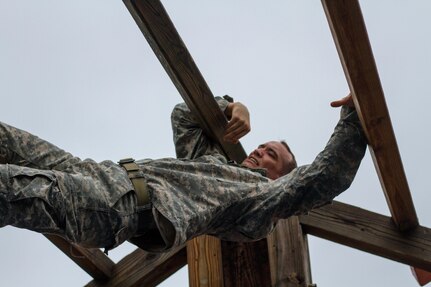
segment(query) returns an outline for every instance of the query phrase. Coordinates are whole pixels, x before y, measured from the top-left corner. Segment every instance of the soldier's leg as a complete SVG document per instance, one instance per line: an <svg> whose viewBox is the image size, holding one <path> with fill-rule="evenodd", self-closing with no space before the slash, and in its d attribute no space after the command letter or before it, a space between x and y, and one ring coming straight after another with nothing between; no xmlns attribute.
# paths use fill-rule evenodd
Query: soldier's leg
<svg viewBox="0 0 431 287"><path fill-rule="evenodd" d="M42 169L66 170L70 166L80 161L80 159L68 153L54 145L27 132L0 122L0 164L6 164L6 163L35 168Z"/></svg>
<svg viewBox="0 0 431 287"><path fill-rule="evenodd" d="M42 233L58 234L73 242L75 242L87 247L102 247L113 248L132 236L137 229L138 219L136 213L136 198L133 192L128 192L113 202L111 194L116 192L115 186L111 188L102 183L100 179L76 174L69 174L61 172L46 170L41 170L13 165L6 165L0 164L0 227L9 225Z"/></svg>
<svg viewBox="0 0 431 287"><path fill-rule="evenodd" d="M6 165L0 164L0 227L7 225L23 228L43 233L51 233L64 235L65 223L65 203L63 195L60 192L53 174L48 171L41 171L33 169L11 165Z"/></svg>
<svg viewBox="0 0 431 287"><path fill-rule="evenodd" d="M82 161L52 144L29 133L0 122L0 163L8 163L21 166L36 168L43 170L37 172L25 169L31 176L20 175L16 176L12 175L10 179L4 177L5 166L2 166L2 181L4 186L11 179L17 186L15 190L17 197L4 187L0 185L0 215L0 227L6 225L12 225L42 232L59 233L64 232L67 239L89 246L98 247L116 246L130 236L136 224L134 212L136 205L131 202L133 197L130 192L133 188L124 169L110 161L99 163L89 160ZM6 222L4 208L7 204L11 214L15 214L19 217L20 210L26 210L33 217L43 217L45 222L33 222L26 226L27 218L22 222L18 220L14 223ZM54 205L58 208L65 205L66 210L54 215L50 212ZM21 178L26 178L32 182L27 186L21 186ZM49 182L53 176L56 183L54 187ZM55 202L49 203L48 199L53 199ZM110 240L109 245L102 246ZM116 235L112 242L112 234ZM14 169L19 168L9 165ZM29 206L24 205L29 201ZM54 191L60 189L60 193ZM67 173L57 173L61 171Z"/></svg>

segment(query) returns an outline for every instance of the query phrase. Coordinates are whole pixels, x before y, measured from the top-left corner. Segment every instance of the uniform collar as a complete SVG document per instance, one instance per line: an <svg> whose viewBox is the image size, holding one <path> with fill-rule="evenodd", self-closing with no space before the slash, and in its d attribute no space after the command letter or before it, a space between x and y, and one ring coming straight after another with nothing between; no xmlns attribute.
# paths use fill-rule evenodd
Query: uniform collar
<svg viewBox="0 0 431 287"><path fill-rule="evenodd" d="M265 177L267 177L267 170L262 168L251 168L241 165L240 165L234 161L233 160L229 160L228 163L230 165L246 169L254 172L258 172L261 175Z"/></svg>

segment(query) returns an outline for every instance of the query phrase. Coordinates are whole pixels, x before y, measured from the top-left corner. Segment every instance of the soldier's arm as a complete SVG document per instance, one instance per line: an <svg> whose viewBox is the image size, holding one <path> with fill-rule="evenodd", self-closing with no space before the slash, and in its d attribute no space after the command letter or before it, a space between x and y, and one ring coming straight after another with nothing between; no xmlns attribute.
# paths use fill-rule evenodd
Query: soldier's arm
<svg viewBox="0 0 431 287"><path fill-rule="evenodd" d="M332 135L325 148L309 166L304 166L297 169L285 178L281 178L275 182L274 189L283 190L282 201L277 208L276 216L284 218L296 214L305 213L312 209L331 202L335 196L346 190L351 184L366 150L366 140L356 112L354 108L347 106L343 106L341 113L341 117Z"/></svg>
<svg viewBox="0 0 431 287"><path fill-rule="evenodd" d="M203 155L212 154L223 154L220 150L219 146L209 137L205 133L200 126L198 121L184 102L176 105L171 115L171 120L173 132L174 142L176 150L176 154L178 158L185 158L192 159ZM225 114L229 121L227 126L224 140L235 143L243 136L250 131L250 123L248 110L244 105L238 102L233 103L224 98L216 97L216 100L220 108Z"/></svg>

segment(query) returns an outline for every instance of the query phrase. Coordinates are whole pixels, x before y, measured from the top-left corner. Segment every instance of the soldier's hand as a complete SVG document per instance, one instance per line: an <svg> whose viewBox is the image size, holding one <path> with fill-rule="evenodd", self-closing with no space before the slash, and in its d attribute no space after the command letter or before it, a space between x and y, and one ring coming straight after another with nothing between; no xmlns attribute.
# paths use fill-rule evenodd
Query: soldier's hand
<svg viewBox="0 0 431 287"><path fill-rule="evenodd" d="M249 133L251 129L249 112L246 106L238 102L230 103L226 109L225 113L229 120L228 124L226 128L225 134L223 139L227 142L233 143L235 144L239 142L239 139Z"/></svg>
<svg viewBox="0 0 431 287"><path fill-rule="evenodd" d="M331 105L333 107L338 107L345 106L354 107L353 99L351 94L350 92L347 96L339 100L331 102L330 106Z"/></svg>

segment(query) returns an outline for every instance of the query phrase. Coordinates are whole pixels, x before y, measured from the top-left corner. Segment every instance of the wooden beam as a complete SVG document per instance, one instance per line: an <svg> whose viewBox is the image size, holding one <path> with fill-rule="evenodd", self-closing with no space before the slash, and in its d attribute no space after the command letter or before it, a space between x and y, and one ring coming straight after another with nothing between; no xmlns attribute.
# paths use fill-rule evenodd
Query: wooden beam
<svg viewBox="0 0 431 287"><path fill-rule="evenodd" d="M64 253L77 264L85 271L91 276L95 279L100 280L107 280L111 277L112 273L115 263L106 256L103 252L98 249L86 249L77 245L69 243L68 241L63 238L59 236L46 234L45 236Z"/></svg>
<svg viewBox="0 0 431 287"><path fill-rule="evenodd" d="M189 286L223 286L223 272L221 248L221 241L213 236L204 235L199 237L199 239L191 240L187 242L187 254L188 258L187 261L189 265Z"/></svg>
<svg viewBox="0 0 431 287"><path fill-rule="evenodd" d="M379 76L359 4L357 0L340 1L322 0L323 5L349 86L352 92L356 108L370 145L371 154L394 221L401 230L410 230L418 225L418 221L401 160Z"/></svg>
<svg viewBox="0 0 431 287"><path fill-rule="evenodd" d="M279 220L278 225L280 226L273 231L268 237L269 256L271 268L271 278L272 286L283 287L310 287L312 282L307 235L303 231L299 222L299 218L295 216L288 219ZM279 242L283 242L285 244L280 244Z"/></svg>
<svg viewBox="0 0 431 287"><path fill-rule="evenodd" d="M155 53L188 106L200 121L203 128L215 141L219 142L226 155L237 162L242 162L246 155L241 145L233 145L223 142L222 138L227 120L215 101L213 95L162 5L159 0L123 0ZM193 240L189 245L189 266L192 270L191 281L192 286L271 286L271 277L269 272L261 272L265 265L269 266L268 257L268 248L260 248L267 245L266 238L262 242L250 243L243 243L219 242L215 240L209 241L204 237ZM222 272L224 280L223 284L218 280L214 280L215 276L211 276L215 265L218 271L220 264L224 267ZM222 254L222 263L215 263L211 254ZM286 240L277 240L276 245L284 245ZM263 264L255 264L254 259ZM266 259L266 264L261 260ZM238 261L239 257L243 261Z"/></svg>
<svg viewBox="0 0 431 287"><path fill-rule="evenodd" d="M190 54L175 28L163 6L159 0L123 0L145 37L181 95L188 106L197 117L206 133L220 143L223 150L231 159L240 162L247 156L240 144L235 145L222 141L224 131L227 124L227 120L223 112L213 107L217 105L212 93Z"/></svg>
<svg viewBox="0 0 431 287"><path fill-rule="evenodd" d="M431 229L420 226L407 233L401 233L389 217L372 212L357 207L337 202L315 210L304 216L300 216L300 221L306 233L326 239L370 253L426 270L431 272Z"/></svg>
<svg viewBox="0 0 431 287"><path fill-rule="evenodd" d="M262 239L254 242L237 242L221 241L222 248L223 280L224 287L250 287L271 286L271 276L268 249L268 244L266 239Z"/></svg>
<svg viewBox="0 0 431 287"><path fill-rule="evenodd" d="M431 272L426 271L416 267L411 267L411 270L413 275L417 281L420 286L423 286L431 282Z"/></svg>
<svg viewBox="0 0 431 287"><path fill-rule="evenodd" d="M149 287L156 286L174 273L186 264L187 260L186 250L183 246L170 251L172 252L158 254L148 253L140 249L137 249L117 263L113 271L111 279L107 281L102 281L94 280L85 285L88 287L120 287L143 286Z"/></svg>

